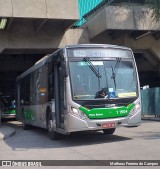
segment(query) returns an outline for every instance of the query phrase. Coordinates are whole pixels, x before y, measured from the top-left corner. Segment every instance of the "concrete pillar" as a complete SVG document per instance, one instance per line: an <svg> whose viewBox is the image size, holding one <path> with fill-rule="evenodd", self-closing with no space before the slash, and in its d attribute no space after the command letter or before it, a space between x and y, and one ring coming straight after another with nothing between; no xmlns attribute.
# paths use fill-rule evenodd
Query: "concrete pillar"
<svg viewBox="0 0 160 169"><path fill-rule="evenodd" d="M56 27L52 28L48 26L48 30L47 28L46 31L42 30L35 32L34 31L33 25L30 23L26 24L24 24L24 26L19 29L18 25L13 24L15 25L14 26L9 32L0 32L0 53L4 51L6 49L15 49L34 50L53 49L62 48L67 45L78 44L86 43L90 43L87 32L85 30L81 29L69 29L65 32L62 31L58 25Z"/></svg>
<svg viewBox="0 0 160 169"><path fill-rule="evenodd" d="M153 45L155 46L152 46L151 50L154 55L158 57L157 58L159 59L160 62L160 46L159 46Z"/></svg>
<svg viewBox="0 0 160 169"><path fill-rule="evenodd" d="M158 68L159 74L159 80L160 78L160 62L159 65L159 70Z"/></svg>

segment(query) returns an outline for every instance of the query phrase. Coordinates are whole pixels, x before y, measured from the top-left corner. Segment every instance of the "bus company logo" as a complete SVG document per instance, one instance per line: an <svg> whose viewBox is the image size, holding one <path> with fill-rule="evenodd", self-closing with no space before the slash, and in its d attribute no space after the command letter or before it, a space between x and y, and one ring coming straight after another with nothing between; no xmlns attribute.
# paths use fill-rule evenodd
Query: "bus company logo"
<svg viewBox="0 0 160 169"><path fill-rule="evenodd" d="M102 116L105 114L101 113L96 113L94 114L89 114L89 117L93 117Z"/></svg>
<svg viewBox="0 0 160 169"><path fill-rule="evenodd" d="M2 161L2 165L0 166L6 166L4 167L8 166L6 167L11 166L12 166L12 165L11 161Z"/></svg>

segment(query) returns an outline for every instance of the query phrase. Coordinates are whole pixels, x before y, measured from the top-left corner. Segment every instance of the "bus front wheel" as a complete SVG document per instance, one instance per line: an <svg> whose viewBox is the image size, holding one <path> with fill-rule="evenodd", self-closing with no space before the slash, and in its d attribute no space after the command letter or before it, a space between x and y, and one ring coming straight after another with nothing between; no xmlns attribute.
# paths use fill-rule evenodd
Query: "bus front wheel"
<svg viewBox="0 0 160 169"><path fill-rule="evenodd" d="M116 128L112 128L110 129L103 129L103 133L106 134L113 134L114 133Z"/></svg>
<svg viewBox="0 0 160 169"><path fill-rule="evenodd" d="M50 139L54 140L59 139L60 135L60 134L53 130L53 121L51 113L50 112L47 120L47 123L48 127L47 125L48 130L48 134Z"/></svg>
<svg viewBox="0 0 160 169"><path fill-rule="evenodd" d="M22 121L22 126L24 130L28 130L30 126L31 125L26 124L26 121L24 115Z"/></svg>

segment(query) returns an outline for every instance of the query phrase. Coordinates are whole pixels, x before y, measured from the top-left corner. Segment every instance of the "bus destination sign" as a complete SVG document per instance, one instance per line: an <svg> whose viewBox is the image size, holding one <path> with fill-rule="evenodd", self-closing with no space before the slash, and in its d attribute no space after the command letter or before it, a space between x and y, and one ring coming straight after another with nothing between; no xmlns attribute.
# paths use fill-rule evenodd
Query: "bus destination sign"
<svg viewBox="0 0 160 169"><path fill-rule="evenodd" d="M95 58L104 57L120 58L132 58L132 54L130 50L119 49L115 49L114 47L114 49L110 48L104 49L100 49L96 48L98 49L93 48L95 49L91 49L85 48L87 49L78 48L80 49L68 49L68 56L71 57L97 57Z"/></svg>

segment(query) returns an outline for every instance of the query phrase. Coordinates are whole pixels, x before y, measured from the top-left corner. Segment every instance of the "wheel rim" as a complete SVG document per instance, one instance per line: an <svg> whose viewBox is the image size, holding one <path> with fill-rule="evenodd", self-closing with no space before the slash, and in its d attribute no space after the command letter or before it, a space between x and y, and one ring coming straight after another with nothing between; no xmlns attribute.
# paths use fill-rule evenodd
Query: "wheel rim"
<svg viewBox="0 0 160 169"><path fill-rule="evenodd" d="M49 120L48 123L48 129L50 133L52 130L52 120Z"/></svg>
<svg viewBox="0 0 160 169"><path fill-rule="evenodd" d="M23 128L25 125L25 119L23 117L22 124Z"/></svg>

